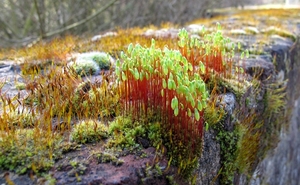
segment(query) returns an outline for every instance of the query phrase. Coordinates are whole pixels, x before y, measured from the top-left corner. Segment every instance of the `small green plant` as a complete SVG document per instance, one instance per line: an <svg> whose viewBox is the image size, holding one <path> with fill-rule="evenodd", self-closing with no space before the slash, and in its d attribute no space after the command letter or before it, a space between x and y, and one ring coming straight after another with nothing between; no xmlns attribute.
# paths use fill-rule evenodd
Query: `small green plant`
<svg viewBox="0 0 300 185"><path fill-rule="evenodd" d="M93 120L85 120L81 121L77 124L74 127L71 134L71 139L74 141L78 143L88 143L95 142L99 141L108 137L108 133L107 131L108 129L106 125L99 121Z"/></svg>
<svg viewBox="0 0 300 185"><path fill-rule="evenodd" d="M69 63L69 67L71 67L75 70L78 75L83 76L98 74L100 70L99 66L98 65L95 61L91 60L87 60L81 59L79 60L74 61L76 62L71 62Z"/></svg>
<svg viewBox="0 0 300 185"><path fill-rule="evenodd" d="M74 96L72 98L72 102L70 105L74 111L75 114L80 117L93 117L97 118L98 117L104 118L105 117L113 117L118 115L120 111L119 110L119 95L118 88L114 85L110 85L106 80L99 84L93 84L88 81L80 83L74 92Z"/></svg>
<svg viewBox="0 0 300 185"><path fill-rule="evenodd" d="M98 74L100 70L106 70L110 69L110 67L113 61L113 59L109 54L102 52L90 52L88 53L84 53L79 55L74 62L70 62L68 65L71 67L73 67L77 74L81 76Z"/></svg>
<svg viewBox="0 0 300 185"><path fill-rule="evenodd" d="M101 153L97 153L96 156L98 160L99 163L110 163L116 166L119 166L123 164L124 162L123 160L119 159L118 158L116 155L106 152L99 152Z"/></svg>
<svg viewBox="0 0 300 185"><path fill-rule="evenodd" d="M154 147L159 148L159 147L162 143L162 132L161 123L157 122L149 124L148 133L148 137L150 141Z"/></svg>
<svg viewBox="0 0 300 185"><path fill-rule="evenodd" d="M33 128L35 124L36 120L28 110L23 110L23 112L15 110L13 111L3 112L1 116L0 115L0 120L4 121L3 122L0 126L0 132L1 130L5 130L8 129L3 127L5 122L10 129L23 128Z"/></svg>
<svg viewBox="0 0 300 185"><path fill-rule="evenodd" d="M187 137L196 135L201 137L202 134L203 110L206 106L206 102L208 95L203 81L197 71L192 75L194 69L191 63L178 51L165 48L163 51L155 48L155 40L152 40L152 44L150 48L145 48L139 45L134 46L130 45L128 49L129 56L122 54L123 63L117 62L116 74L121 83L122 99L125 112L132 112L134 117L138 118L149 111L157 112L161 117L162 123L171 129L177 130L187 141ZM205 68L201 62L199 71L204 72Z"/></svg>
<svg viewBox="0 0 300 185"><path fill-rule="evenodd" d="M111 65L112 61L113 63L113 59L109 54L102 52L95 52L93 57L93 60L97 63L101 70L106 70L110 69Z"/></svg>
<svg viewBox="0 0 300 185"><path fill-rule="evenodd" d="M112 135L112 139L109 140L107 146L110 147L114 146L116 147L127 148L139 146L136 142L136 138L139 137L145 137L146 131L145 126L136 121L131 121L133 120L127 117L119 116L116 119L109 124L109 134Z"/></svg>
<svg viewBox="0 0 300 185"><path fill-rule="evenodd" d="M26 84L22 82L15 82L15 86L17 90L24 90L26 88Z"/></svg>
<svg viewBox="0 0 300 185"><path fill-rule="evenodd" d="M55 135L44 133L38 129L16 129L18 130L8 132L0 131L0 167L3 169L14 171L17 173L22 174L28 170L33 169L36 173L41 170L46 170L50 168L54 164L54 160L60 157L62 152L60 146L62 143L62 139L60 135L54 134Z"/></svg>
<svg viewBox="0 0 300 185"><path fill-rule="evenodd" d="M241 124L237 125L238 135L239 133L239 139L237 145L237 154L235 163L237 168L239 172L248 175L250 175L252 171L254 165L258 157L260 145L260 140L262 139L261 134L262 136L261 131L260 129L262 125L262 121L256 123L253 121L257 121L255 116L250 116L244 120Z"/></svg>
<svg viewBox="0 0 300 185"><path fill-rule="evenodd" d="M121 102L123 107L124 115L132 115L134 119L141 120L142 115L148 115L149 112L154 113L155 117L153 123L159 123L160 125L149 126L149 137L153 144L159 146L161 145L159 138L162 138L164 144L168 149L172 164L178 166L181 174L186 177L190 177L193 170L197 165L197 159L201 152L205 109L207 108L207 101L209 97L209 93L205 83L216 79L220 81L231 80L232 76L232 71L236 71L237 87L242 86L239 76L245 72L240 68L233 69L232 62L232 57L234 56L235 44L228 51L229 39L223 37L220 24L218 25L216 33L204 34L203 40L198 40L197 38L189 36L187 31L183 29L179 31L178 46L179 50L171 49L167 47L161 49L156 47L154 38L152 39L150 47L144 47L138 44L134 45L130 43L126 53L121 53L121 59L116 62L116 73L119 81L121 94ZM212 114L219 122L224 115L221 110L219 112L214 108L215 104L211 104L207 112ZM159 132L165 134L154 134L152 130L160 130ZM243 51L240 57L244 57L245 53ZM214 87L220 83L213 82Z"/></svg>
<svg viewBox="0 0 300 185"><path fill-rule="evenodd" d="M56 183L56 179L49 174L46 174L42 176L47 180L47 184L50 185L55 185Z"/></svg>
<svg viewBox="0 0 300 185"><path fill-rule="evenodd" d="M236 168L235 159L236 161L237 151L237 143L239 139L239 136L237 131L236 130L232 132L231 131L227 131L222 128L221 125L218 125L218 129L217 137L216 139L220 142L221 154L221 163L220 182L223 184L232 184L233 182L234 175Z"/></svg>
<svg viewBox="0 0 300 185"><path fill-rule="evenodd" d="M265 107L264 111L263 116L265 123L262 127L261 129L264 134L263 137L260 142L264 149L263 153L265 153L268 149L276 147L281 129L287 129L287 125L283 124L288 122L282 120L288 119L287 118L287 113L285 109L287 102L286 85L286 81L282 81L278 82L272 82L267 85L266 92L264 96L264 103Z"/></svg>
<svg viewBox="0 0 300 185"><path fill-rule="evenodd" d="M77 159L73 159L75 160L70 161L70 165L74 168L76 168L78 166L79 162L78 163Z"/></svg>

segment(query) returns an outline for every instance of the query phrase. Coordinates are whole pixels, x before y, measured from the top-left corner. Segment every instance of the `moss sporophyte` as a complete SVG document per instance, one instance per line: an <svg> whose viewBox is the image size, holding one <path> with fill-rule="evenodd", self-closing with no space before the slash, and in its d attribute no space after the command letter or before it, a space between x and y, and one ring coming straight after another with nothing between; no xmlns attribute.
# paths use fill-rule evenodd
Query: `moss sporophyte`
<svg viewBox="0 0 300 185"><path fill-rule="evenodd" d="M183 29L179 31L178 46L179 50L169 49L166 45L163 49L156 47L154 38L152 39L150 47L144 47L139 44L129 44L127 51L121 53L120 59L116 63L116 72L120 89L121 99L123 114L131 114L135 120L150 112L154 113L158 122L161 123L161 128L167 130L166 135L161 137L168 139L169 150L173 150L173 155L177 155L173 161L182 169L189 170L191 166L195 166L196 162L195 157L199 155L201 148L204 120L204 111L207 106L207 102L209 98L209 91L206 85L207 82L216 78L231 78L232 68L232 58L234 55L234 45L229 53L226 45L230 44L230 40L223 37L219 24L216 33L208 34L204 36L202 40L189 36L187 31ZM238 69L240 74L244 72Z"/></svg>

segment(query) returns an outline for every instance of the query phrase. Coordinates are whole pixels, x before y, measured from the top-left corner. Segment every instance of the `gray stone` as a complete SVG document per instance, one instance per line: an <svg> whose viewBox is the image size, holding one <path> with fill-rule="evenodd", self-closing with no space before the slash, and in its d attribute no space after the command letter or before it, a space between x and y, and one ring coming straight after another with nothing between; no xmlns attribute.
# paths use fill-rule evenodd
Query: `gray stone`
<svg viewBox="0 0 300 185"><path fill-rule="evenodd" d="M270 151L266 157L259 163L252 176L250 183L251 185L268 184L275 184L282 185L289 184L293 185L299 184L300 180L300 137L300 85L299 81L300 77L300 52L300 42L298 37L298 39L293 46L290 53L291 57L291 62L289 72L287 76L289 80L287 85L288 101L288 105L287 109L291 111L290 118L288 121L289 127L286 131L283 127L280 134L280 141L274 151Z"/></svg>
<svg viewBox="0 0 300 185"><path fill-rule="evenodd" d="M227 94L222 94L218 96L217 104L216 105L224 109L228 115L232 115L233 112L235 107L236 99L234 94L232 93L225 93Z"/></svg>
<svg viewBox="0 0 300 185"><path fill-rule="evenodd" d="M220 163L221 159L220 154L220 145L218 141L216 139L216 135L215 130L211 129L205 132L204 133L204 137L203 152L199 160L199 167L196 171L197 175L197 185L208 185L212 184L213 181L215 185L219 184L217 176L221 166Z"/></svg>
<svg viewBox="0 0 300 185"><path fill-rule="evenodd" d="M275 71L274 66L273 64L261 58L254 59L252 58L247 58L249 59L240 60L239 62L239 66L242 67L243 67L247 74L249 74L254 77L259 75L259 79L262 80L264 80L268 78L272 75L273 75Z"/></svg>

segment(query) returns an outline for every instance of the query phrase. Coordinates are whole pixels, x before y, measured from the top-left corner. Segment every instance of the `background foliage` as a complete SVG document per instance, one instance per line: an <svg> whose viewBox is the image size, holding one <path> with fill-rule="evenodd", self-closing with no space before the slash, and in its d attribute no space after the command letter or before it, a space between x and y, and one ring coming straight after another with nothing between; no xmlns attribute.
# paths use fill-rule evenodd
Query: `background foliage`
<svg viewBox="0 0 300 185"><path fill-rule="evenodd" d="M207 10L214 8L228 7L230 6L241 7L251 2L253 4L260 4L267 0L257 0L253 1L247 0L99 0L95 1L91 0L21 0L1 0L0 13L0 47L27 45L41 38L50 38L54 36L67 34L80 35L84 33L95 34L105 31L117 28L115 27L124 28L139 26L144 26L152 24L158 26L165 22L171 22L177 24L182 24L200 17L205 17L209 16Z"/></svg>

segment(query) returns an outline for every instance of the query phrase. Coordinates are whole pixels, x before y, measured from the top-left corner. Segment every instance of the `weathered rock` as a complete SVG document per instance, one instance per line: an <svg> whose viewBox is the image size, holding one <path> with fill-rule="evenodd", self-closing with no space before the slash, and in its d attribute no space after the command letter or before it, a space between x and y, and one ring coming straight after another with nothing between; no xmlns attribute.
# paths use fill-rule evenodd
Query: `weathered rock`
<svg viewBox="0 0 300 185"><path fill-rule="evenodd" d="M289 126L286 131L283 127L280 136L280 141L274 151L270 151L266 158L258 165L251 179L250 183L251 185L266 184L276 184L280 185L291 184L298 184L300 181L300 165L300 113L300 86L299 82L300 76L300 52L300 42L298 37L298 41L292 46L290 54L291 56L291 62L288 69L284 68L285 71L289 71L287 77L289 80L287 88L288 98L288 105L287 109L291 111L290 113Z"/></svg>
<svg viewBox="0 0 300 185"><path fill-rule="evenodd" d="M218 185L219 181L217 177L220 169L221 167L220 160L221 162L220 149L220 145L218 141L216 139L216 135L215 130L211 129L208 131L204 132L204 138L203 151L202 155L199 160L199 167L196 171L197 175L197 184L212 184Z"/></svg>
<svg viewBox="0 0 300 185"><path fill-rule="evenodd" d="M247 73L254 77L259 77L260 80L265 80L272 75L273 75L274 71L274 65L271 63L265 60L259 58L257 59L248 58L250 59L245 59L240 61L239 64L240 66L244 68Z"/></svg>
<svg viewBox="0 0 300 185"><path fill-rule="evenodd" d="M17 88L17 83L23 83L24 81L20 73L20 66L13 61L1 61L0 64L0 83L3 83L3 86L1 90L1 93L11 98L19 94L23 97L25 96L26 92L21 90Z"/></svg>

